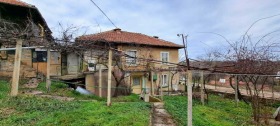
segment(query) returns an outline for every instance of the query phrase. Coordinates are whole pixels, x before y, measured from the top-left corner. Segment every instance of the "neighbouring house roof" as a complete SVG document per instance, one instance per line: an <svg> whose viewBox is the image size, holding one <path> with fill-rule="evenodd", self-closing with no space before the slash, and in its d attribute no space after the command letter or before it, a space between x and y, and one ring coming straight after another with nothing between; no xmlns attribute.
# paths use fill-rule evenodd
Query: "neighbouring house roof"
<svg viewBox="0 0 280 126"><path fill-rule="evenodd" d="M139 33L135 33L131 32L123 31L121 29L117 28L115 29L95 34L81 36L77 38L77 40L86 41L103 41L112 43L125 44L134 44L145 45L162 47L179 48L183 48L183 46L167 41L160 39L156 36L153 37Z"/></svg>
<svg viewBox="0 0 280 126"><path fill-rule="evenodd" d="M280 62L276 61L263 61L245 60L240 60L236 61L194 61L190 62L190 69L193 70L202 70L215 72L222 73L241 74L258 74L276 75L280 66ZM183 65L187 64L185 62L184 62L179 63Z"/></svg>
<svg viewBox="0 0 280 126"><path fill-rule="evenodd" d="M0 5L4 5L5 6L7 10L5 11L11 12L12 14L16 14L20 15L22 13L27 13L27 15L30 14L28 15L32 14L32 19L36 24L40 24L45 28L45 32L50 36L51 36L51 32L52 33L46 22L46 21L43 17L39 10L38 9L38 8L33 5L27 3L19 0L0 0ZM18 8L21 10L16 10ZM12 11L16 12L16 13L12 13L13 12ZM24 10L24 11L22 10L23 8ZM16 11L21 11L19 12ZM7 9L8 8L10 9Z"/></svg>
<svg viewBox="0 0 280 126"><path fill-rule="evenodd" d="M12 5L20 6L34 8L35 6L21 1L19 0L0 0L1 3L4 3Z"/></svg>

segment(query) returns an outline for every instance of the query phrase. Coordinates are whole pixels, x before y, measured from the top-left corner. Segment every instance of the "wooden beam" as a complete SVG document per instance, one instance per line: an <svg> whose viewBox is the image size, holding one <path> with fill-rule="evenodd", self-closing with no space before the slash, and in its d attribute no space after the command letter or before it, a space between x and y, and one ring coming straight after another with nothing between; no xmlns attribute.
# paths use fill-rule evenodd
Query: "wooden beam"
<svg viewBox="0 0 280 126"><path fill-rule="evenodd" d="M17 39L16 42L17 43L16 46L15 58L14 65L13 74L12 81L11 90L11 94L9 95L13 96L17 96L18 92L19 79L20 75L20 68L21 62L22 48L22 44L23 40L21 39Z"/></svg>
<svg viewBox="0 0 280 126"><path fill-rule="evenodd" d="M108 57L109 55L108 62L108 84L107 89L108 87L107 98L107 106L111 106L111 83L112 69L112 51L113 50L109 49L109 53Z"/></svg>
<svg viewBox="0 0 280 126"><path fill-rule="evenodd" d="M187 89L188 87L188 93L187 91L188 95L188 126L192 126L192 71L190 70L188 70L188 84Z"/></svg>

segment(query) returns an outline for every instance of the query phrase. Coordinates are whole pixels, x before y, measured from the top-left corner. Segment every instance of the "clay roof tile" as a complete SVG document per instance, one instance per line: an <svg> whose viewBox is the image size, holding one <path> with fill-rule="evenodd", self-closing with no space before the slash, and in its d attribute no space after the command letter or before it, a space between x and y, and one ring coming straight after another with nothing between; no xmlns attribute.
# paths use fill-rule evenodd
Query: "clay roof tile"
<svg viewBox="0 0 280 126"><path fill-rule="evenodd" d="M124 31L118 28L115 29L95 34L81 36L76 39L81 40L94 41L103 40L104 40L108 42L116 43L131 44L147 45L154 46L168 47L179 48L183 48L183 46L167 41L160 39L156 36L152 37L152 36L145 35L140 33L136 33Z"/></svg>

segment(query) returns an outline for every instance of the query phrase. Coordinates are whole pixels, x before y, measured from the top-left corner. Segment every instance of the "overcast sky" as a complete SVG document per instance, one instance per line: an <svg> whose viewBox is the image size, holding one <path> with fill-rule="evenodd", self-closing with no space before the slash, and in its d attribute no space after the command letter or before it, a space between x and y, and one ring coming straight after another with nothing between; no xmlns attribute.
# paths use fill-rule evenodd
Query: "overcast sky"
<svg viewBox="0 0 280 126"><path fill-rule="evenodd" d="M252 23L261 18L270 16L280 14L280 0L210 0L154 0L94 0L99 6L116 25L118 27L125 31L142 33L151 36L159 36L159 38L179 44L182 44L182 39L176 36L178 33L188 35L188 42L189 56L192 58L196 58L201 55L203 55L207 50L224 48L228 45L221 37L207 32L211 32L221 34L231 41L237 41L245 32L249 28ZM88 0L21 0L23 1L36 6L42 14L51 29L55 32L59 22L65 25L71 25L89 28L86 33L90 34L115 28L99 10ZM260 21L249 31L249 34L256 38L273 31L280 29L280 16L275 17ZM279 31L273 34L275 40L279 40Z"/></svg>

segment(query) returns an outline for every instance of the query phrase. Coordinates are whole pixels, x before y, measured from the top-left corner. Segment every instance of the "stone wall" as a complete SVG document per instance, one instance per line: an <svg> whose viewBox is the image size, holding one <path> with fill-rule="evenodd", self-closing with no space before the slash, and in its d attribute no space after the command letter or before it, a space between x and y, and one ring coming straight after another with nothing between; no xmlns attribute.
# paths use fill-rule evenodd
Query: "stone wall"
<svg viewBox="0 0 280 126"><path fill-rule="evenodd" d="M22 56L21 60L20 75L22 77L36 77L36 70L32 68L32 51L29 49L24 49L26 50L22 50ZM13 73L14 65L14 60L15 56L12 54L10 54L6 55L7 52L5 51L1 51L1 56L2 58L0 60L0 76L11 77L12 77ZM4 54L5 56L5 57L3 56Z"/></svg>

